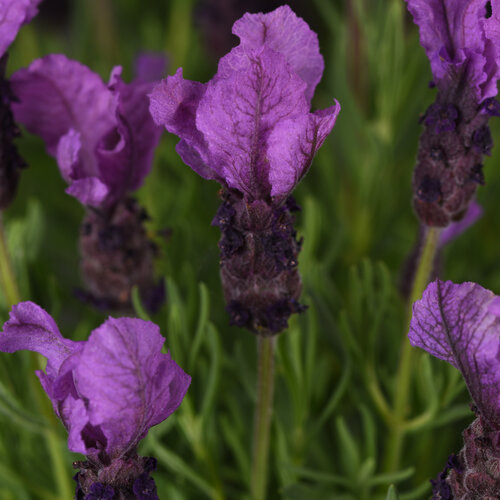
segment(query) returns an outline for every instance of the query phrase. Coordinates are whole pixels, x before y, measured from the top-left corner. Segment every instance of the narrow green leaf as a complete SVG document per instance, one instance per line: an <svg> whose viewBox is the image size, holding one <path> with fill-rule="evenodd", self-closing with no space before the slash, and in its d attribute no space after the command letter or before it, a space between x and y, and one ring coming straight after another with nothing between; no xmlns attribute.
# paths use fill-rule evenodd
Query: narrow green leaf
<svg viewBox="0 0 500 500"><path fill-rule="evenodd" d="M388 490L386 498L386 500L399 500L399 497L396 489L394 485L391 485Z"/></svg>

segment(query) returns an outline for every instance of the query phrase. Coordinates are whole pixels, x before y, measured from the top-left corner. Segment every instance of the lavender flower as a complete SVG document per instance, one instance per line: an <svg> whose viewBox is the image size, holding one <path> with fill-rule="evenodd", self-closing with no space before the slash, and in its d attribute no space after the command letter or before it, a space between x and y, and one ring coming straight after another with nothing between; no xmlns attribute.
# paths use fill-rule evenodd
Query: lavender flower
<svg viewBox="0 0 500 500"><path fill-rule="evenodd" d="M28 68L17 71L12 77L12 86L20 101L12 106L15 116L31 132L41 136L45 142L49 154L55 156L62 175L69 185L66 192L79 200L88 210L82 228L81 242L82 268L90 296L94 302L106 307L125 308L129 306L131 286L138 285L144 297L153 287L153 262L155 247L147 238L143 225L147 215L128 195L140 187L151 168L154 151L161 134L161 129L155 125L149 114L147 95L154 85L142 78L129 84L122 82L120 67L113 68L108 86L99 77L85 66L62 55L50 55L32 63Z"/></svg>
<svg viewBox="0 0 500 500"><path fill-rule="evenodd" d="M0 5L0 121L1 125L0 130L0 210L5 209L11 202L16 192L20 171L25 165L13 143L13 139L20 133L13 119L11 108L11 103L17 100L11 89L10 83L5 77L5 73L8 56L6 51L15 38L22 25L30 21L37 14L37 6L41 0L5 0Z"/></svg>
<svg viewBox="0 0 500 500"><path fill-rule="evenodd" d="M224 291L232 322L263 334L276 333L284 328L291 313L303 310L297 302L301 286L300 277L296 268L300 245L293 228L292 203L287 201L295 187L309 169L314 155L334 126L340 107L338 103L326 109L310 113L310 102L323 71L323 60L319 52L317 36L287 5L267 14L246 14L233 25L233 33L240 38L240 44L220 60L217 74L206 84L185 80L180 69L172 76L161 82L152 92L150 110L154 120L182 139L176 148L183 161L204 178L217 180L223 187L222 204L213 222L221 228L221 273Z"/></svg>
<svg viewBox="0 0 500 500"><path fill-rule="evenodd" d="M438 92L435 103L430 106L422 118L425 129L421 137L413 181L415 209L422 222L428 226L445 227L464 216L478 184L485 183L482 171L483 155L490 155L492 144L488 123L489 116L499 116L500 104L494 99L497 93L497 81L500 76L500 14L498 2L480 0L406 0L410 11L420 29L420 40L429 58L434 79Z"/></svg>
<svg viewBox="0 0 500 500"><path fill-rule="evenodd" d="M78 488L88 498L136 498L132 492L150 489L151 495L137 498L157 499L149 474L155 467L155 460L137 456L136 447L151 427L165 420L180 404L190 383L190 377L166 354L160 353L164 342L157 326L150 322L129 318L109 319L90 334L88 341L76 342L63 338L52 317L33 302L22 302L13 308L0 336L0 351L9 352L28 350L38 352L47 358L46 372L36 371L41 383L52 402L54 410L68 431L68 446L70 450L87 456L87 461L76 464L81 469L77 476ZM117 496L108 496L114 492Z"/></svg>
<svg viewBox="0 0 500 500"><path fill-rule="evenodd" d="M409 335L411 344L425 349L431 354L450 363L461 371L473 401L477 418L464 432L464 446L453 466L439 476L434 483L435 498L441 498L437 493L445 488L443 481L450 486L454 498L494 498L500 490L500 470L498 466L500 447L500 297L474 283L455 284L437 280L428 286L421 300L414 303Z"/></svg>

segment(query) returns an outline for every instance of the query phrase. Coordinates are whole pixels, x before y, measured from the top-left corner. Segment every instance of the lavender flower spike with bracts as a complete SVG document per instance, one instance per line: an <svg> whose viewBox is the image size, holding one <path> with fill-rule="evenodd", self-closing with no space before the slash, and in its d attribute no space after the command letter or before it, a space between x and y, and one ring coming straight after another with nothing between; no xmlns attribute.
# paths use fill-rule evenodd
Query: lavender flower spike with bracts
<svg viewBox="0 0 500 500"><path fill-rule="evenodd" d="M26 165L19 155L13 143L13 139L19 135L19 130L14 122L11 109L11 103L16 101L16 95L12 92L9 80L4 77L8 58L7 49L14 40L22 25L30 21L37 13L37 6L42 0L5 0L0 3L0 121L2 125L0 131L0 210L6 209L14 197L17 187L20 170Z"/></svg>
<svg viewBox="0 0 500 500"><path fill-rule="evenodd" d="M37 372L40 382L51 400L55 411L69 433L68 446L70 450L87 456L87 461L76 463L80 470L77 476L77 498L94 498L82 495L111 492L110 498L124 499L135 498L134 491L149 489L150 495L136 497L151 500L158 499L149 474L155 467L155 459L137 456L137 445L146 435L151 427L165 420L180 404L190 383L190 378L168 355L161 352L164 340L155 324L138 319L126 318L110 318L90 334L88 341L76 342L63 338L50 314L32 302L23 302L13 307L0 335L0 351L9 352L28 350L38 352L47 358L46 370Z"/></svg>
<svg viewBox="0 0 500 500"><path fill-rule="evenodd" d="M451 222L461 219L475 193L477 185L485 183L482 172L483 156L491 153L492 143L488 122L489 116L500 116L500 103L495 100L497 93L497 82L500 77L500 3L481 0L407 0L408 8L420 30L420 40L429 58L435 85L439 91L436 100L427 110L422 119L425 129L421 137L417 161L413 181L415 209L422 222L428 226L447 227Z"/></svg>
<svg viewBox="0 0 500 500"><path fill-rule="evenodd" d="M454 498L495 498L500 488L500 391L500 297L474 283L455 284L438 280L429 284L420 301L414 303L409 338L412 345L423 348L431 354L450 363L461 371L473 401L477 418L464 432L464 447L452 466L433 483L435 492L443 487L443 481L450 487Z"/></svg>
<svg viewBox="0 0 500 500"><path fill-rule="evenodd" d="M232 322L263 334L277 333L284 328L291 313L303 310L297 301L300 291L300 277L296 268L300 243L296 240L291 211L295 204L288 200L294 188L307 172L315 154L333 128L340 109L338 102L329 108L311 113L310 104L316 86L321 78L324 66L316 34L285 5L267 14L246 14L233 25L233 33L240 38L240 44L220 60L217 73L207 84L184 80L181 69L157 86L152 93L150 109L155 122L181 138L176 149L184 162L205 179L214 179L223 186L223 203L213 223L221 228L221 272L224 291Z"/></svg>
<svg viewBox="0 0 500 500"><path fill-rule="evenodd" d="M144 300L156 288L153 277L154 246L147 237L142 222L148 217L129 195L140 187L151 168L154 152L162 132L161 128L155 125L149 114L147 94L153 89L153 83L142 78L127 84L121 80L121 67L114 68L107 86L100 77L85 66L62 55L49 55L32 63L28 68L17 71L12 77L12 85L19 101L12 106L16 119L30 131L42 137L50 154L55 156L62 175L69 185L66 192L79 200L87 209L80 241L83 274L87 284L87 298L102 308L127 309L130 305L130 293L133 286L138 285Z"/></svg>

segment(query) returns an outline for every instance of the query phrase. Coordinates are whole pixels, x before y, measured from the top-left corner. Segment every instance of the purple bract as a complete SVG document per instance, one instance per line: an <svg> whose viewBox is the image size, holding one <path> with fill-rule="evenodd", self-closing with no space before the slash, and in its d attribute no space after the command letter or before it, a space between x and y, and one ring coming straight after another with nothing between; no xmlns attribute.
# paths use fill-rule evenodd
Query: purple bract
<svg viewBox="0 0 500 500"><path fill-rule="evenodd" d="M448 362L460 370L464 378L479 415L491 428L500 431L500 297L474 283L469 282L457 285L449 281L445 282L437 280L428 285L421 300L414 303L409 335L411 344L426 350L432 355Z"/></svg>
<svg viewBox="0 0 500 500"><path fill-rule="evenodd" d="M0 351L7 352L30 350L42 354L48 360L45 372L36 372L42 385L52 402L55 411L69 432L68 446L71 451L87 455L92 461L106 464L122 460L134 453L139 441L145 437L149 428L165 420L180 404L190 383L190 378L168 355L161 352L164 341L157 326L150 322L129 318L109 319L91 333L88 341L76 342L63 338L52 317L33 302L22 302L13 308L0 336Z"/></svg>
<svg viewBox="0 0 500 500"><path fill-rule="evenodd" d="M204 178L216 180L224 186L239 191L247 201L272 199L276 205L284 201L307 171L315 154L333 128L340 109L338 102L325 110L309 113L311 98L323 72L323 59L320 54L317 36L302 19L298 18L287 5L267 14L246 14L233 25L233 33L240 38L240 44L220 60L217 73L207 84L184 80L181 69L160 83L152 92L150 110L155 122L181 138L177 150L183 161Z"/></svg>
<svg viewBox="0 0 500 500"><path fill-rule="evenodd" d="M435 82L440 91L446 91L450 86L450 82L463 78L475 91L478 102L497 94L497 81L500 76L500 14L497 1L473 0L406 0L408 8L420 30L420 41L428 56Z"/></svg>
<svg viewBox="0 0 500 500"><path fill-rule="evenodd" d="M3 0L0 4L0 57L4 54L9 46L13 41L22 25L30 21L38 12L37 7L41 0Z"/></svg>
<svg viewBox="0 0 500 500"><path fill-rule="evenodd" d="M82 204L97 207L108 207L115 204L129 193L139 188L151 167L154 150L159 140L161 129L155 125L149 114L147 95L154 85L141 79L128 84L121 81L121 67L113 68L108 86L87 67L62 55L49 55L32 63L28 68L17 71L11 78L12 88L19 101L12 105L16 120L25 125L28 130L42 137L50 154L56 157L62 175L69 184L67 192L78 199Z"/></svg>

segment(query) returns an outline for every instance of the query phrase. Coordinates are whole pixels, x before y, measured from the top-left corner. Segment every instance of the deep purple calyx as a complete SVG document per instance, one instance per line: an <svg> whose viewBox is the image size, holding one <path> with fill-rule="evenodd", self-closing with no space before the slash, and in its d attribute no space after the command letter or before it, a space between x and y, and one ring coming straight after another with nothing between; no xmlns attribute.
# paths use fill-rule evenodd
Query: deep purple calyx
<svg viewBox="0 0 500 500"><path fill-rule="evenodd" d="M500 432L492 429L479 415L463 433L464 445L458 456L454 456L445 469L439 476L437 481L432 482L433 486L434 499L460 499L473 500L477 499L490 500L497 500L500 489ZM448 493L448 496L437 496L440 492Z"/></svg>
<svg viewBox="0 0 500 500"><path fill-rule="evenodd" d="M488 115L476 101L473 92L459 94L453 105L448 102L444 94L438 94L436 101L428 110L422 119L425 129L420 137L418 155L413 177L414 207L422 223L427 226L445 227L460 220L465 214L479 184L484 184L484 176L482 172L483 156L491 154L492 142L491 135L488 125Z"/></svg>
<svg viewBox="0 0 500 500"><path fill-rule="evenodd" d="M284 330L291 314L304 311L306 307L298 303L301 288L301 282L297 267L301 240L297 240L296 233L293 227L294 217L291 212L297 210L297 204L292 200L278 207L274 207L262 202L247 203L243 197L236 192L225 192L223 196L223 201L212 223L221 229L221 238L219 245L221 252L221 278L231 324L246 328L255 333L263 335L272 335Z"/></svg>
<svg viewBox="0 0 500 500"><path fill-rule="evenodd" d="M77 482L76 493L76 500L129 500L133 499L142 500L159 500L154 480L150 475L156 468L156 460L151 457L143 457L133 456L126 459L115 460L108 465L99 464L92 461L76 462L72 466L81 470L74 476Z"/></svg>
<svg viewBox="0 0 500 500"><path fill-rule="evenodd" d="M9 81L5 77L5 70L7 62L7 53L0 58L0 210L4 210L11 202L16 192L20 170L26 166L24 161L20 156L13 142L14 139L20 135L20 131L14 121L11 109L11 103L17 99L12 92Z"/></svg>
<svg viewBox="0 0 500 500"><path fill-rule="evenodd" d="M433 495L432 500L452 500L453 498L451 488L447 481L447 478L450 470L455 469L461 472L462 468L457 455L453 454L449 456L447 463L444 468L438 475L436 479L430 481L432 486Z"/></svg>
<svg viewBox="0 0 500 500"><path fill-rule="evenodd" d="M78 296L84 301L101 310L118 310L127 311L131 309L131 294L133 286L137 286L144 305L152 313L156 312L164 301L164 288L162 280L156 281L154 273L154 260L157 254L157 247L148 237L143 223L148 217L144 209L139 206L134 199L127 198L107 210L88 210L81 227L80 242L81 268L87 290L77 292Z"/></svg>

